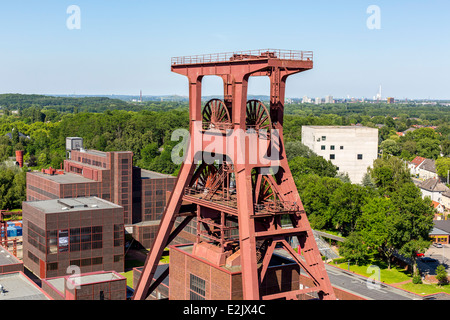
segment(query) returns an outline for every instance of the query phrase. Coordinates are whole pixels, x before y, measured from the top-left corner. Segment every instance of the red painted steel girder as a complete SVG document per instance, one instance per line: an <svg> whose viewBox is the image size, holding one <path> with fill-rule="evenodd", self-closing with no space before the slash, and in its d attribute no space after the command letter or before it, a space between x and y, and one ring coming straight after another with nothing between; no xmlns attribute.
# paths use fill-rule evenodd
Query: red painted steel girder
<svg viewBox="0 0 450 320"><path fill-rule="evenodd" d="M203 76L216 75L223 79L225 104L230 113L233 130L247 128L247 94L248 80L250 76L268 76L270 80L270 117L273 127L280 130L279 146L281 156L277 164L280 169L274 177L268 178L273 190L281 201L298 204L298 211L290 216L293 226L292 230L287 231L278 227L280 223L279 216L259 217L255 214L255 186L252 179L253 170L256 166L247 162L239 163L237 150L246 150L242 141L238 141L235 152L228 155L233 164L236 183L236 200L238 204L236 209L227 211L212 204L211 200L198 200L197 205L232 214L237 212L239 227L239 240L241 255L241 267L244 299L254 300L264 298L291 298L299 294L317 291L322 299L335 299L334 294L322 261L288 165L284 150L282 129L286 78L290 75L313 68L312 53L308 52L267 49L255 51L173 58L171 67L172 71L188 77L189 83L189 102L191 126L191 134L204 134L200 124L200 130L194 128L195 123L202 123L201 92ZM275 296L261 297L260 293L261 275L257 263L257 241L280 241L285 235L294 235L298 238L303 255L301 259L287 244L283 244L296 261L312 278L317 287L305 291L285 292ZM168 202L156 239L150 252L135 291L134 299L145 299L152 288L151 284L157 265L164 249L176 234L171 232L182 201L189 199L185 192L192 181L196 167L194 159L196 155L204 151L205 145L195 145L192 138L187 151L187 162L183 163L173 192ZM263 255L263 270L268 266L273 247Z"/></svg>

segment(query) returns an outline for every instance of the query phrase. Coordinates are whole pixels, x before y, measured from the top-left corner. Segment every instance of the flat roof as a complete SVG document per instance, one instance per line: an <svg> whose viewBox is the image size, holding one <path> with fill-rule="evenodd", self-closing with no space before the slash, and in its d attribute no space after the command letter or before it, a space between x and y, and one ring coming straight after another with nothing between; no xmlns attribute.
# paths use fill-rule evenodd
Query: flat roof
<svg viewBox="0 0 450 320"><path fill-rule="evenodd" d="M53 175L47 174L40 172L31 172L31 174L41 177L45 179L53 181L60 184L65 184L82 183L86 183L97 182L94 180L89 179L77 174L65 172L64 174L55 174Z"/></svg>
<svg viewBox="0 0 450 320"><path fill-rule="evenodd" d="M157 173L159 172L150 171L145 169L141 169L141 179L153 179L172 178L177 178L175 177L167 174Z"/></svg>
<svg viewBox="0 0 450 320"><path fill-rule="evenodd" d="M0 246L0 266L10 265L15 264L19 264L23 262L21 261L9 252L8 251L7 249L2 246Z"/></svg>
<svg viewBox="0 0 450 320"><path fill-rule="evenodd" d="M125 279L125 277L115 272L102 272L85 274L81 274L78 276L64 276L52 278L42 279L51 285L57 290L64 296L65 292L65 279L77 279L76 282L77 285L81 285L94 283L107 282L109 281Z"/></svg>
<svg viewBox="0 0 450 320"><path fill-rule="evenodd" d="M83 149L82 151L80 150L81 153L86 153L99 156L106 157L107 155L107 153L102 151L95 150Z"/></svg>
<svg viewBox="0 0 450 320"><path fill-rule="evenodd" d="M77 198L67 198L46 200L34 201L26 201L25 203L37 209L46 214L49 213L55 213L76 211L95 210L114 208L122 208L121 206L97 197L81 197Z"/></svg>
<svg viewBox="0 0 450 320"><path fill-rule="evenodd" d="M15 272L11 273L0 274L0 283L4 289L4 294L0 293L0 301L5 300L50 300L50 298L30 279L20 272Z"/></svg>
<svg viewBox="0 0 450 320"><path fill-rule="evenodd" d="M80 281L76 282L81 285L93 283L106 282L116 280L125 279L125 277L121 276L118 274L114 272L100 272L102 273L82 274L79 277Z"/></svg>
<svg viewBox="0 0 450 320"><path fill-rule="evenodd" d="M68 159L67 162L70 163L84 167L91 168L97 170L110 170L110 168L105 168L98 166L77 161L73 159Z"/></svg>

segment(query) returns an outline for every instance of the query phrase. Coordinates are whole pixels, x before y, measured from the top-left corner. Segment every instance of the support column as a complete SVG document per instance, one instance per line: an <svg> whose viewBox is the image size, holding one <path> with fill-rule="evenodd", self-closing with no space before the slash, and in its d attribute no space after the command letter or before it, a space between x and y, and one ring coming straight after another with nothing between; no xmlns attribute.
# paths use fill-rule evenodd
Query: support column
<svg viewBox="0 0 450 320"><path fill-rule="evenodd" d="M136 287L133 299L138 300L143 300L147 298L156 268L164 250L169 243L168 239L173 239L177 234L171 234L178 212L181 206L184 191L190 182L196 166L195 158L198 156L201 146L197 140L202 137L195 126L200 122L201 124L201 81L202 77L197 77L193 78L189 78L189 84L190 118L191 116L190 131L191 135L189 145L187 149L185 160L182 165L172 193L171 194L161 221L159 227L157 235L150 251L147 257L141 276Z"/></svg>
<svg viewBox="0 0 450 320"><path fill-rule="evenodd" d="M252 192L251 172L252 168L245 160L241 163L243 159L237 155L247 155L248 146L246 145L246 141L243 135L237 135L234 161L238 209L238 216L240 245L241 265L243 292L243 298L246 300L259 300L260 298L256 250L255 223L251 217L254 211ZM233 107L234 112L233 116L233 120L237 129L241 129L240 133L245 133L246 126L245 122L246 118L247 87L249 79L243 76L235 84Z"/></svg>

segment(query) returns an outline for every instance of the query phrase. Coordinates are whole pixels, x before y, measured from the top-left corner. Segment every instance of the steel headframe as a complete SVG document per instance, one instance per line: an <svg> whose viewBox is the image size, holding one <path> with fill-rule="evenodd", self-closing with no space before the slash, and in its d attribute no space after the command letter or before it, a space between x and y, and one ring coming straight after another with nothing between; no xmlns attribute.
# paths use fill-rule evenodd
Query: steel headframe
<svg viewBox="0 0 450 320"><path fill-rule="evenodd" d="M290 299L316 292L319 299L336 299L286 159L283 138L283 120L286 79L291 75L313 68L312 52L270 49L172 58L172 71L187 77L189 81L190 141L185 160L182 165L173 190L170 196L154 242L135 290L133 299L145 300L163 279L152 280L164 249L196 215L186 215L182 223L173 231L174 224L183 200L197 205L198 226L204 224L206 239L215 239L220 246L237 239L227 238L224 234L229 227L225 225L226 216L234 217L239 225L238 247L240 251L243 294L245 300L274 299L284 298ZM240 153L249 154L249 146L238 139L233 151L223 150L222 161L218 167L207 169L205 164L198 166L195 160L203 156L208 147L207 143L196 144L197 137L201 140L210 133L205 128L215 126L225 145L231 137L224 132L248 131L250 126L268 126L278 132L278 136L269 144L278 151L279 158L269 165L259 162L239 161ZM285 250L314 283L313 287L270 295L262 295L260 286L265 276L272 255L277 245ZM202 112L201 94L202 78L210 74L223 78L224 102L208 102L208 110ZM268 109L261 103L246 100L249 76L268 76L270 80L270 104ZM286 241L286 237L297 237L301 254L296 252ZM291 228L282 228L281 215L290 216ZM235 193L230 193L230 171L235 181ZM213 222L205 212L217 212ZM217 227L214 235L210 226ZM275 165L276 173L270 174ZM200 242L200 229L197 237Z"/></svg>

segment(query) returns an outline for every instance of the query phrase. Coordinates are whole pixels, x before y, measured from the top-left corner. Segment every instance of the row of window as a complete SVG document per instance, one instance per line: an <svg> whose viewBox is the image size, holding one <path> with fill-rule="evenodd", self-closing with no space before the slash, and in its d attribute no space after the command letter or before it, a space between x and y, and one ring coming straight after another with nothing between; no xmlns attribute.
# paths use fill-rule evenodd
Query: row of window
<svg viewBox="0 0 450 320"><path fill-rule="evenodd" d="M28 222L28 243L43 253L51 254L55 254L59 252L72 252L89 250L94 249L99 249L103 247L103 227L99 226L65 229L47 231L46 236L44 230L38 227L32 223ZM114 224L114 247L122 246L124 243L124 237L123 224Z"/></svg>
<svg viewBox="0 0 450 320"><path fill-rule="evenodd" d="M30 190L34 191L39 194L43 195L48 198L53 199L58 199L59 197L49 192L32 185L29 184L28 187Z"/></svg>
<svg viewBox="0 0 450 320"><path fill-rule="evenodd" d="M363 158L363 154L357 154L357 160L362 160ZM330 160L335 160L335 154L330 154L329 157Z"/></svg>
<svg viewBox="0 0 450 320"><path fill-rule="evenodd" d="M326 150L326 146L325 145L321 145L321 150ZM330 145L330 150L335 150L335 146L334 145ZM340 148L339 146L340 150L344 150L344 146L340 146Z"/></svg>
<svg viewBox="0 0 450 320"><path fill-rule="evenodd" d="M106 168L106 163L94 160L92 160L88 158L84 158L78 157L78 162L81 162L90 165L92 165L100 167Z"/></svg>

